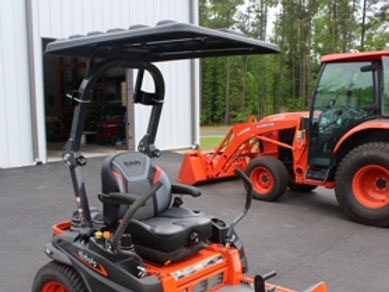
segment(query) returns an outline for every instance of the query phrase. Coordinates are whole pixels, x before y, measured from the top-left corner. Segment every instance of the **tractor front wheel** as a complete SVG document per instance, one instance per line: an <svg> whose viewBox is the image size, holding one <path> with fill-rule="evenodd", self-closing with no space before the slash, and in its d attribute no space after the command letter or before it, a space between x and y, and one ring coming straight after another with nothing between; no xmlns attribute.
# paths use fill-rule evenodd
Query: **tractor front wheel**
<svg viewBox="0 0 389 292"><path fill-rule="evenodd" d="M275 158L271 157L260 157L251 161L248 165L246 169L246 174L250 179L253 185L253 197L260 200L273 201L278 200L285 192L287 188L289 179L287 171L283 163L279 160Z"/></svg>
<svg viewBox="0 0 389 292"><path fill-rule="evenodd" d="M344 211L347 217L356 222L366 224L378 226L389 226L389 143L376 143L365 144L354 149L342 159L337 171L335 180L336 186L335 191L338 202Z"/></svg>
<svg viewBox="0 0 389 292"><path fill-rule="evenodd" d="M72 267L54 261L49 263L42 267L36 275L34 279L32 288L32 292L87 292L84 283L80 276Z"/></svg>

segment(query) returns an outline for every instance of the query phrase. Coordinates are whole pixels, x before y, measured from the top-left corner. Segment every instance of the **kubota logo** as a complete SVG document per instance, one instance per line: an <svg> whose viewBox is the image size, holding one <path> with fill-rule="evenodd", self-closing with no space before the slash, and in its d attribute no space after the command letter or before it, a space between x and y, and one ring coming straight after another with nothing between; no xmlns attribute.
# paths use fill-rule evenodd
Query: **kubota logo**
<svg viewBox="0 0 389 292"><path fill-rule="evenodd" d="M78 253L73 253L73 255L86 265L95 271L103 275L104 276L108 276L108 275L104 267L93 258L86 253L80 250L78 250Z"/></svg>
<svg viewBox="0 0 389 292"><path fill-rule="evenodd" d="M78 253L79 258L83 261L89 265L90 265L96 268L97 267L97 263L95 259L89 256L85 253L83 251L79 250Z"/></svg>
<svg viewBox="0 0 389 292"><path fill-rule="evenodd" d="M134 161L128 160L130 161L126 161L125 160L124 165L128 167L134 166L141 165L141 162L138 160L132 160Z"/></svg>

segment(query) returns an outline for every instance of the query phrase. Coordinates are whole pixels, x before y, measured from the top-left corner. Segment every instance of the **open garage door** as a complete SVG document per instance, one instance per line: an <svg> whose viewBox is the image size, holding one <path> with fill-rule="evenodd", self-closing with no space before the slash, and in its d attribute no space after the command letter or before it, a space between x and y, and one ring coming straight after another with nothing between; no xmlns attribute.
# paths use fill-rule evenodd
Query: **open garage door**
<svg viewBox="0 0 389 292"><path fill-rule="evenodd" d="M133 84L132 79L132 74L123 69L115 69L107 72L97 83L93 93L92 102L89 107L82 139L82 152L87 157L108 155L122 149L134 148L133 136L134 129L132 100L128 98L132 93ZM62 149L70 134L74 105L68 96L78 89L85 72L87 59L83 58L62 57L43 55L45 116L48 161L56 161L61 159ZM42 48L45 49L46 45L53 40L49 39L42 39Z"/></svg>

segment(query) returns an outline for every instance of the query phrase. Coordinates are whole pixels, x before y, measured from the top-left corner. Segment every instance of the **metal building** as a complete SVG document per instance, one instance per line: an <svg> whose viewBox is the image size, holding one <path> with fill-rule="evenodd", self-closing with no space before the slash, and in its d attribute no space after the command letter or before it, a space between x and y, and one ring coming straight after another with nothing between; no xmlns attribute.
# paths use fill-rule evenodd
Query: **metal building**
<svg viewBox="0 0 389 292"><path fill-rule="evenodd" d="M8 1L2 0L0 12L0 168L34 165L38 162L47 162L47 142L46 144L43 56L42 40L68 37L74 34L85 34L91 31L106 31L111 28L127 28L131 25L138 24L155 25L158 21L166 19L198 24L198 0L18 0ZM198 142L199 132L199 66L196 60L158 64L164 74L167 92L156 144L160 149L169 149L189 147ZM145 132L149 109L134 105L134 138L136 145Z"/></svg>

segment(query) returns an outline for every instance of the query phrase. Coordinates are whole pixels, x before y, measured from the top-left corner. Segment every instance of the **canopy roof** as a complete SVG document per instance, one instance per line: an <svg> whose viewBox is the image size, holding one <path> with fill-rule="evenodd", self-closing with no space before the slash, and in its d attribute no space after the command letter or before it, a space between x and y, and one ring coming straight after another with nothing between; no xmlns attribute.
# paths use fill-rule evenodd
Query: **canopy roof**
<svg viewBox="0 0 389 292"><path fill-rule="evenodd" d="M326 55L321 58L321 62L323 63L338 62L359 61L371 61L375 60L380 59L384 56L389 56L389 51L371 51L369 52L347 53L336 54Z"/></svg>
<svg viewBox="0 0 389 292"><path fill-rule="evenodd" d="M189 24L167 20L158 22L154 27L139 25L130 26L128 30L122 29L113 29L109 30L105 33L101 32L91 32L86 35L75 35L65 39L57 40L47 45L46 54L63 55L78 57L88 57L95 53L96 57L108 59L118 59L139 60L153 62L193 58L219 56L237 55L260 54L279 53L279 48L275 45L259 41L246 37L243 33L226 29L215 30Z"/></svg>

